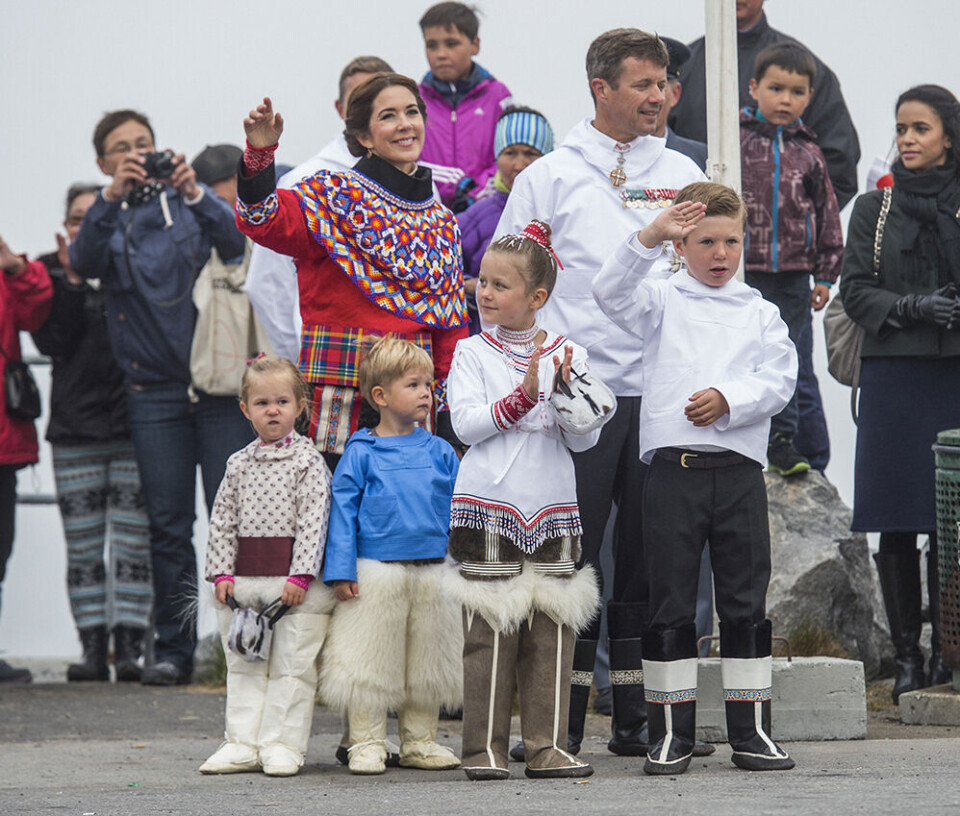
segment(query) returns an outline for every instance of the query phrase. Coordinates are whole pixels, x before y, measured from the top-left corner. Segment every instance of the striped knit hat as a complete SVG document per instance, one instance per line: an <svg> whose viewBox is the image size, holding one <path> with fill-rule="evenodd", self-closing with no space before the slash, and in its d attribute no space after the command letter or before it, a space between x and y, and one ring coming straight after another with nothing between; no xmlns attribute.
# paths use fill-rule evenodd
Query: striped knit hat
<svg viewBox="0 0 960 816"><path fill-rule="evenodd" d="M553 148L553 131L545 117L538 112L528 108L508 108L497 121L494 146L496 157L509 146L516 144L529 145L543 154L551 152Z"/></svg>

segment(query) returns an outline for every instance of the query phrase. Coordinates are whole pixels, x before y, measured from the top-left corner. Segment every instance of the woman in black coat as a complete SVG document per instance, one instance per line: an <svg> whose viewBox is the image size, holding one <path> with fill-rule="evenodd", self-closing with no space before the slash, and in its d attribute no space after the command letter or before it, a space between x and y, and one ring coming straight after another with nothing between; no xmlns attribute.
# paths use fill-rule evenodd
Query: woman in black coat
<svg viewBox="0 0 960 816"><path fill-rule="evenodd" d="M939 581L933 446L939 431L960 427L960 226L960 167L955 146L960 144L960 104L951 92L936 85L922 85L903 92L896 104L896 141L899 157L893 167L894 187L887 212L882 191L871 191L857 199L849 226L840 289L846 313L866 330L862 351L860 411L856 452L853 530L881 533L877 564L898 667L893 693L895 702L902 692L949 681L949 674L942 666L939 609ZM927 672L919 643L922 620L918 535L929 535L928 578L932 627L932 654Z"/></svg>

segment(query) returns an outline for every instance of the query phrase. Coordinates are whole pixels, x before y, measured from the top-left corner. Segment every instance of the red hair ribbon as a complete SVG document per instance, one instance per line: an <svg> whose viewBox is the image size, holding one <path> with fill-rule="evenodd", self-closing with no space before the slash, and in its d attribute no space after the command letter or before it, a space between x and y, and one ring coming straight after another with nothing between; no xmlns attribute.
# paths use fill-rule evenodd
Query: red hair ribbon
<svg viewBox="0 0 960 816"><path fill-rule="evenodd" d="M521 237L533 241L548 251L557 263L559 269L562 271L563 267L550 242L548 234L544 227L543 223L537 220L533 220L522 230Z"/></svg>
<svg viewBox="0 0 960 816"><path fill-rule="evenodd" d="M262 352L254 357L246 360L246 365L249 366L256 361L266 356L266 352Z"/></svg>

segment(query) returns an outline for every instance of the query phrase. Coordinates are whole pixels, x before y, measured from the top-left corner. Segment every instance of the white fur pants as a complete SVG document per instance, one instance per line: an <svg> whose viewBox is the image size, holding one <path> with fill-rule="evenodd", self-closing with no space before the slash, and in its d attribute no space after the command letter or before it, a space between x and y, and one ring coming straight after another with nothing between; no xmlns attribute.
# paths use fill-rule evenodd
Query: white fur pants
<svg viewBox="0 0 960 816"><path fill-rule="evenodd" d="M463 640L459 606L449 599L443 589L443 575L452 568L445 564L414 565L357 559L359 597L337 604L331 617L320 672L320 694L325 703L340 710L399 709L408 704L425 709L458 708L462 700L462 677L461 656Z"/></svg>
<svg viewBox="0 0 960 816"><path fill-rule="evenodd" d="M217 618L228 669L225 739L259 749L275 744L284 745L303 756L306 751L314 710L317 681L317 659L322 646L329 618L331 591L315 581L308 590L304 603L289 610L274 626L269 660L248 663L229 649L227 643L233 612L224 604L216 604ZM241 606L260 610L280 595L286 578L237 576L234 597Z"/></svg>

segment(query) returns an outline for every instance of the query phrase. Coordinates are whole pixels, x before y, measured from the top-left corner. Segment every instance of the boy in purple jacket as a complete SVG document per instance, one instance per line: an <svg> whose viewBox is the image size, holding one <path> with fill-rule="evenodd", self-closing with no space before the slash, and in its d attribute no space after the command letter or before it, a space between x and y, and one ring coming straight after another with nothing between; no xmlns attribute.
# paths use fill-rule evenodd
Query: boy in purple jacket
<svg viewBox="0 0 960 816"><path fill-rule="evenodd" d="M794 344L799 347L804 333L811 331L810 308L821 310L829 300L829 287L838 279L843 247L838 204L816 136L800 119L811 98L817 69L810 53L796 42L781 42L758 53L749 89L758 106L741 111L742 194L748 210L748 239L745 257L745 282L760 291L764 298L777 305ZM797 395L771 420L767 468L786 477L809 471L811 464L794 446L798 425ZM813 366L809 356L800 365ZM815 282L811 293L811 274Z"/></svg>
<svg viewBox="0 0 960 816"><path fill-rule="evenodd" d="M428 9L419 22L424 37L426 54L430 68L419 87L427 109L427 124L424 147L420 157L420 164L430 167L443 202L455 212L461 212L475 201L471 191L479 192L496 171L494 136L498 115L510 104L512 92L472 59L479 51L479 22L472 8L458 2L441 2Z"/></svg>

